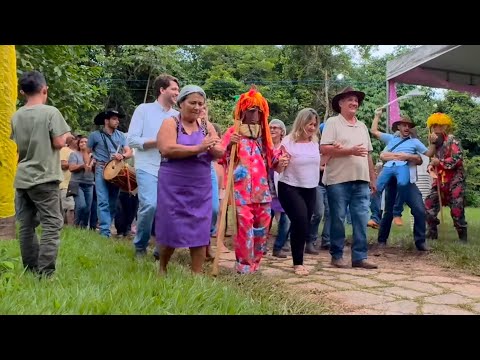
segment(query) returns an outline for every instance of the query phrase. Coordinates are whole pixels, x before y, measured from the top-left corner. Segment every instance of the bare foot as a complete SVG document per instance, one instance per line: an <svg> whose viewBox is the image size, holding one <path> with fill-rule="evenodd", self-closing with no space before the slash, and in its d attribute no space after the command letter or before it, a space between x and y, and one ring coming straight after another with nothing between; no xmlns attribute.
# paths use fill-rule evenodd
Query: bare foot
<svg viewBox="0 0 480 360"><path fill-rule="evenodd" d="M294 266L294 273L299 276L307 276L309 275L309 271L302 265L298 265Z"/></svg>

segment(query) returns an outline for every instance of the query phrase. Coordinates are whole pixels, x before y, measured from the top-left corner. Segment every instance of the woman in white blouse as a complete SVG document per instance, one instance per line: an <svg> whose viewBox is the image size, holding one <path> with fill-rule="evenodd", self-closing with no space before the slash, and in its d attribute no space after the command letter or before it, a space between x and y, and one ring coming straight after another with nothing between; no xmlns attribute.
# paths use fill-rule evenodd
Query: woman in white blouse
<svg viewBox="0 0 480 360"><path fill-rule="evenodd" d="M317 112L310 108L305 108L299 112L293 125L291 133L282 140L281 150L290 155L288 167L280 174L278 185L278 196L281 204L291 222L291 228L290 238L294 269L295 274L303 276L308 275L308 271L303 264L305 245L309 237L309 226L316 200L316 188L319 182L320 158L317 134L320 121Z"/></svg>

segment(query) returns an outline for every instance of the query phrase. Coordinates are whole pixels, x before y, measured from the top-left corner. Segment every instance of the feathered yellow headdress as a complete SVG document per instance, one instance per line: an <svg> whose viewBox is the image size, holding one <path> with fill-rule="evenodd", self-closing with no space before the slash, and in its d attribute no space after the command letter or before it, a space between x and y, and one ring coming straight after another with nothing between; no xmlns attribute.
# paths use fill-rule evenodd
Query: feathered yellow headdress
<svg viewBox="0 0 480 360"><path fill-rule="evenodd" d="M443 113L438 112L433 114L427 119L427 127L430 128L434 125L442 125L453 126L453 121L451 117Z"/></svg>

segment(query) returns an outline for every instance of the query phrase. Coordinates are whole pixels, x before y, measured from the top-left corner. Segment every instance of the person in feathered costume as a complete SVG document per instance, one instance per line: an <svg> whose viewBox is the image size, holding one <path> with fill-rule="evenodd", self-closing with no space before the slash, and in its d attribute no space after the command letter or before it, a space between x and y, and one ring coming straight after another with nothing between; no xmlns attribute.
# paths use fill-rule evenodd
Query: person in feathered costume
<svg viewBox="0 0 480 360"><path fill-rule="evenodd" d="M452 133L453 121L450 116L443 113L434 113L427 119L427 127L429 128L431 140L436 143L436 153L429 166L429 169L434 179L430 193L425 200L426 216L428 230L427 237L433 239L438 239L438 232L437 228L439 221L437 216L440 210L441 205L450 207L451 216L459 237L460 241L467 242L467 225L464 208L465 204L465 190L466 186L465 177L465 172L463 164L463 151L459 142ZM440 185L440 191L437 190ZM441 199L438 198L440 193Z"/></svg>
<svg viewBox="0 0 480 360"><path fill-rule="evenodd" d="M268 172L270 168L280 171L288 165L288 155L275 154L268 123L269 107L265 99L253 85L250 90L239 97L234 112L235 122L241 122L237 133L234 126L230 127L223 136L222 145L227 149L225 154L224 163L227 169L231 156L231 148L233 144L237 144L236 149L237 153L233 170L233 188L236 211L237 230L234 239L236 259L235 270L239 273L253 273L259 269L260 262L265 251L270 219L270 204L272 199L268 179Z"/></svg>

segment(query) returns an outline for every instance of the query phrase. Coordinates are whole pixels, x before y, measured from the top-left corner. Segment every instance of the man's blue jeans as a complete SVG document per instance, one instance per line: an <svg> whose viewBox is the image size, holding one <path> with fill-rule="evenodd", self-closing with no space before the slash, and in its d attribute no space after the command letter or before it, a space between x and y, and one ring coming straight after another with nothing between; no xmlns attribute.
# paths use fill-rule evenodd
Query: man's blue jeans
<svg viewBox="0 0 480 360"><path fill-rule="evenodd" d="M367 259L368 246L367 245L367 223L369 219L370 194L369 183L364 181L351 181L327 186L327 191L330 209L331 226L330 227L330 237L331 241L330 248L330 253L333 259L339 259L343 257L343 252L345 237L345 227L344 223L345 219L347 206L349 205L353 229L352 262L355 262Z"/></svg>
<svg viewBox="0 0 480 360"><path fill-rule="evenodd" d="M273 247L274 251L280 251L284 246L288 236L290 225L290 221L288 217L285 212L281 212L278 224L277 236L274 243ZM272 216L274 215L273 209L272 211Z"/></svg>
<svg viewBox="0 0 480 360"><path fill-rule="evenodd" d="M100 227L100 235L107 237L111 236L110 228L115 215L117 202L119 191L118 187L106 181L103 176L104 165L97 163L95 171L95 183L97 198L98 215Z"/></svg>
<svg viewBox="0 0 480 360"><path fill-rule="evenodd" d="M416 246L425 243L426 219L425 208L421 193L416 185L416 184L409 183L408 188L407 195L405 199L406 204L411 208L411 213L414 218L414 225L413 236ZM396 179L391 179L385 188L385 207L378 234L378 243L386 243L390 233L394 212L394 204L396 203L397 191Z"/></svg>
<svg viewBox="0 0 480 360"><path fill-rule="evenodd" d="M370 219L374 221L376 224L380 224L381 218L381 206L382 192L378 191L374 192L376 193L371 194L370 201L370 206L371 214Z"/></svg>
<svg viewBox="0 0 480 360"><path fill-rule="evenodd" d="M321 246L330 246L330 212L329 207L326 187L318 185L316 189L317 193L316 204L314 213L311 220L310 227L310 242L317 242L319 226L323 216L324 220L324 225L321 237Z"/></svg>
<svg viewBox="0 0 480 360"><path fill-rule="evenodd" d="M387 185L391 178L395 178L397 185L397 198L394 209L394 217L401 217L403 210L403 206L406 200L405 199L409 190L410 178L410 170L409 165L401 165L399 166L384 167L380 173L377 180L377 192L382 193Z"/></svg>
<svg viewBox="0 0 480 360"><path fill-rule="evenodd" d="M96 228L98 220L98 213L97 198L95 185L94 184L92 193L93 192L91 209L90 213L89 226L90 230L96 231Z"/></svg>
<svg viewBox="0 0 480 360"><path fill-rule="evenodd" d="M139 206L137 216L137 228L135 237L133 242L136 250L142 252L146 251L152 232L152 228L157 206L157 196L158 176L153 175L140 169L136 169L136 176L138 187L138 194Z"/></svg>

